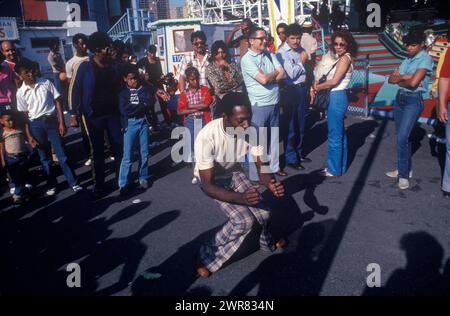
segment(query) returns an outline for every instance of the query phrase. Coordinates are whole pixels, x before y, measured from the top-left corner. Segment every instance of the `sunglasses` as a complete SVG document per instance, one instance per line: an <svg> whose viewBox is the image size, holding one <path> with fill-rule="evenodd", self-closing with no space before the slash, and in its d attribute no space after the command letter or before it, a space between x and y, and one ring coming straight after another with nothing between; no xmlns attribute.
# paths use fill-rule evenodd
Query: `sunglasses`
<svg viewBox="0 0 450 316"><path fill-rule="evenodd" d="M196 42L191 45L195 46L203 46L207 43L203 42Z"/></svg>
<svg viewBox="0 0 450 316"><path fill-rule="evenodd" d="M334 42L334 44L333 42L334 46L342 47L346 47L348 45L344 43L340 43Z"/></svg>
<svg viewBox="0 0 450 316"><path fill-rule="evenodd" d="M252 37L252 39L257 39L262 41L266 40L267 42L267 37Z"/></svg>

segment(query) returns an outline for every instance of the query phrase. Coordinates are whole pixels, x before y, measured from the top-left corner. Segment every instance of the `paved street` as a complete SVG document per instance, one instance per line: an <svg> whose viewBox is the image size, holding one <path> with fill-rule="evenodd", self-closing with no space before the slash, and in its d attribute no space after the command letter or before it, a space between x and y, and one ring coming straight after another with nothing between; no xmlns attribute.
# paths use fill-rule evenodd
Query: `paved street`
<svg viewBox="0 0 450 316"><path fill-rule="evenodd" d="M316 174L326 164L326 121L316 122L306 135L306 148L312 161L303 173L287 168L289 175L284 181L289 195L280 201L264 195L273 210L271 229L276 237L288 236L289 246L282 252L268 254L257 250L257 232L250 235L231 263L207 279L197 278L194 267L194 256L201 243L213 237L226 219L212 200L202 193L199 186L191 184L192 170L184 165L173 166L170 156L170 142L162 137L160 146L152 151L150 170L155 180L153 186L145 192L136 191L128 200L119 200L117 191L98 201L92 201L88 192L76 195L63 184L56 198L38 197L27 206L15 209L9 206L7 191L1 197L0 230L2 255L0 275L1 294L68 295L358 295L381 293L366 290L367 265L375 262L381 269L381 286L387 286L382 293L399 294L443 293L440 284L449 284L450 256L450 201L443 198L440 189L440 165L427 136L434 129L424 124L413 130L414 144L412 189L400 191L394 181L383 174L395 167L395 130L393 120L364 120L349 114L346 122L349 138L349 171L343 177L325 180ZM90 170L83 165L82 148L78 133L66 137L69 155L76 157L77 171L84 187L91 187ZM68 288L66 266L74 261L81 266L81 288ZM34 181L38 182L39 171L33 170ZM435 151L444 150L440 144ZM114 179L109 172L110 184ZM443 276L445 264L447 275Z"/></svg>

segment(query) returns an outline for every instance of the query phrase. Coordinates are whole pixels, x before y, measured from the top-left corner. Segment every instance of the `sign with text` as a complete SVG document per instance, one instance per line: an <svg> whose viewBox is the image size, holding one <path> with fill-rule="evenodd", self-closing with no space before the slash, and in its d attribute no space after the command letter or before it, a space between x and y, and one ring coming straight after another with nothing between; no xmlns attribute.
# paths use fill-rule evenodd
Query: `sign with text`
<svg viewBox="0 0 450 316"><path fill-rule="evenodd" d="M13 17L0 17L0 41L9 40L18 40L19 38L19 34L17 26L16 19Z"/></svg>

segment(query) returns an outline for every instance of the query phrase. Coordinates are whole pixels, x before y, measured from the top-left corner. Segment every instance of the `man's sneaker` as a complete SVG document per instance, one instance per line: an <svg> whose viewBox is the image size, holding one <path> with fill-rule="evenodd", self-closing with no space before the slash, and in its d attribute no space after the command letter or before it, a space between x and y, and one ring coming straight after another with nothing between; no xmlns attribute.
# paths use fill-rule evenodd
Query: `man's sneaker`
<svg viewBox="0 0 450 316"><path fill-rule="evenodd" d="M46 191L46 195L49 196L54 196L56 193L56 188L54 187L52 188L51 188Z"/></svg>
<svg viewBox="0 0 450 316"><path fill-rule="evenodd" d="M27 184L29 183L25 184L25 187L28 189L32 189L33 187L33 185L31 184Z"/></svg>
<svg viewBox="0 0 450 316"><path fill-rule="evenodd" d="M17 205L20 204L22 204L24 201L23 197L17 195L13 195L13 203Z"/></svg>
<svg viewBox="0 0 450 316"><path fill-rule="evenodd" d="M64 115L68 114L68 112L69 111L65 110L63 112Z"/></svg>
<svg viewBox="0 0 450 316"><path fill-rule="evenodd" d="M83 164L86 166L90 166L92 164L92 160L90 159L89 159Z"/></svg>
<svg viewBox="0 0 450 316"><path fill-rule="evenodd" d="M110 156L109 158L111 161L115 161L115 157L114 156Z"/></svg>
<svg viewBox="0 0 450 316"><path fill-rule="evenodd" d="M198 184L199 181L197 177L193 177L191 183L194 185Z"/></svg>
<svg viewBox="0 0 450 316"><path fill-rule="evenodd" d="M387 176L391 178L397 178L399 174L397 169L393 171L387 172L386 175ZM409 175L410 178L412 178L413 174L413 172L414 171L410 170Z"/></svg>
<svg viewBox="0 0 450 316"><path fill-rule="evenodd" d="M148 181L147 181L143 180L145 181L140 181L140 183L139 188L144 190L148 189L149 185L148 186Z"/></svg>
<svg viewBox="0 0 450 316"><path fill-rule="evenodd" d="M73 191L76 193L77 193L83 190L83 186L82 188L80 185L76 185L72 187Z"/></svg>
<svg viewBox="0 0 450 316"><path fill-rule="evenodd" d="M11 187L10 190L10 194L13 195L15 191L15 187Z"/></svg>
<svg viewBox="0 0 450 316"><path fill-rule="evenodd" d="M403 189L402 190L410 188L409 187L409 180L404 178L399 178L399 184L398 182L399 189Z"/></svg>
<svg viewBox="0 0 450 316"><path fill-rule="evenodd" d="M129 187L123 187L119 189L119 195L123 197L124 196L128 195L130 192L130 191Z"/></svg>

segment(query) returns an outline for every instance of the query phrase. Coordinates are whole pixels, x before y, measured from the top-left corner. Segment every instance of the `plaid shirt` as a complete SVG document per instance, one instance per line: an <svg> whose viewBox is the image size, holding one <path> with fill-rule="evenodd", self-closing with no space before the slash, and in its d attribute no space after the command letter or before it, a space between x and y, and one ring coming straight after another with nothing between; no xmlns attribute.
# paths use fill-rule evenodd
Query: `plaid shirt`
<svg viewBox="0 0 450 316"><path fill-rule="evenodd" d="M189 105L198 104L204 102L210 105L214 102L210 91L207 87L201 85L199 89L195 90L186 89L185 91L181 92L179 101L178 106L178 110L188 109ZM187 116L192 116L196 117L203 116L207 124L211 119L211 115L209 111L198 111ZM186 117L184 117L183 122L185 121Z"/></svg>
<svg viewBox="0 0 450 316"><path fill-rule="evenodd" d="M200 62L196 57L194 52L192 52L185 55L184 56L181 66L180 71L180 75L181 75L185 76L185 72L187 68L191 66L196 67L200 74L200 85L206 86L206 87L210 88L210 86L206 76L206 68L209 64L209 53L207 52L204 57L203 63Z"/></svg>

